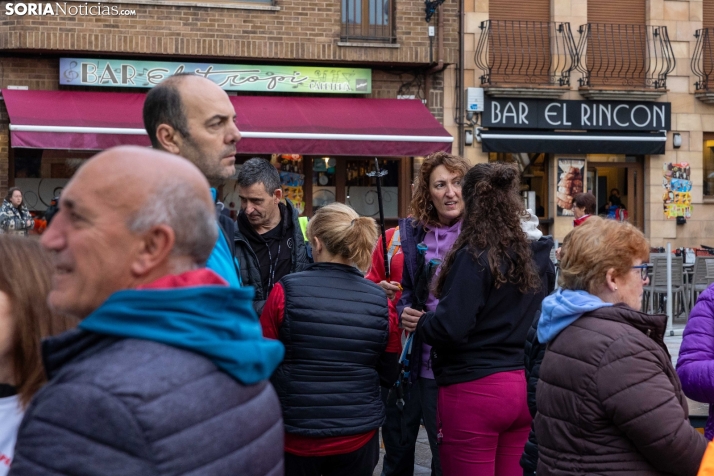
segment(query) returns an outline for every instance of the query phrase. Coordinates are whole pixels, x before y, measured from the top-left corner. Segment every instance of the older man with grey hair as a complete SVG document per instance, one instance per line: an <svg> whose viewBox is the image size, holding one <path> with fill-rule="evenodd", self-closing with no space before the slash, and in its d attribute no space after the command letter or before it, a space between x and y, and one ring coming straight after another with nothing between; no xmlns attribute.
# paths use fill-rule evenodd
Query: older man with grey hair
<svg viewBox="0 0 714 476"><path fill-rule="evenodd" d="M217 239L213 202L206 179L193 164L170 154L141 148L123 147L102 152L82 167L62 192L59 211L42 238L42 245L52 253L55 273L48 301L53 310L81 318L80 328L47 341L42 348L49 381L29 405L19 432L11 475L159 475L202 474L283 475L283 429L279 401L267 380L283 356L281 343L264 339L251 305L251 290L231 287L214 272L204 267Z"/></svg>

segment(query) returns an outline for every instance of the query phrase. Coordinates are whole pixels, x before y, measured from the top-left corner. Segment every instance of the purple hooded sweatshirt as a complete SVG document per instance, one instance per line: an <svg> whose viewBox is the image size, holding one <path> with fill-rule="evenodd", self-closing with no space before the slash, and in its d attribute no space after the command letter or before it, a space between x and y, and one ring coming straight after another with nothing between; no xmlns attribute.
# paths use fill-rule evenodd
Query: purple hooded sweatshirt
<svg viewBox="0 0 714 476"><path fill-rule="evenodd" d="M462 222L458 222L450 226L426 228L427 232L424 238L424 243L428 246L425 256L426 263L432 259L438 259L443 260L453 245L460 233ZM431 348L428 344L424 343L422 349L422 364L420 368L420 377L425 378L434 379L430 355ZM435 310L439 301L430 291L425 307L427 312Z"/></svg>
<svg viewBox="0 0 714 476"><path fill-rule="evenodd" d="M714 287L710 286L700 296L690 315L689 319L683 334L683 339L676 368L685 395L692 400L709 404L709 417L706 424L705 435L709 441L714 437Z"/></svg>

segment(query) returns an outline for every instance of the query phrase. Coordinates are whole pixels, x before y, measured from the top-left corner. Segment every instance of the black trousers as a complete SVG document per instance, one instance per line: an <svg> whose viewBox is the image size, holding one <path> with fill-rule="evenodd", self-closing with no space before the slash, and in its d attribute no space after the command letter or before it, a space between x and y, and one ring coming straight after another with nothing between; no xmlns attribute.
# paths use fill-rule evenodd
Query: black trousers
<svg viewBox="0 0 714 476"><path fill-rule="evenodd" d="M437 441L436 411L438 391L438 387L434 379L418 378L410 390L410 398L406 399L404 408L401 412L396 405L396 395L394 391L390 392L386 402L386 420L382 427L382 435L385 451L381 476L414 476L415 449L421 422L423 417L432 455L431 470L431 476L442 476ZM383 396L386 389L383 388Z"/></svg>
<svg viewBox="0 0 714 476"><path fill-rule="evenodd" d="M309 457L293 455L285 452L285 476L371 476L379 460L379 434L378 430L369 442L359 449L350 453L327 456Z"/></svg>

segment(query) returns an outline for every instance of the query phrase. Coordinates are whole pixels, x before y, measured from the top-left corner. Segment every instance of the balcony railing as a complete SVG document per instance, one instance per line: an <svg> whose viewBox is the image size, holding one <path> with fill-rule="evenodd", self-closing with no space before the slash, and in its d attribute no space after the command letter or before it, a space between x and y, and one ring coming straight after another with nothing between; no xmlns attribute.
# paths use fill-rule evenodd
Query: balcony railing
<svg viewBox="0 0 714 476"><path fill-rule="evenodd" d="M517 21L490 20L480 23L481 32L475 56L476 65L485 73L481 76L481 83L489 85L504 84L537 86L565 86L570 84L570 74L577 64L577 51L569 23L558 22Z"/></svg>
<svg viewBox="0 0 714 476"><path fill-rule="evenodd" d="M710 78L714 72L714 51L712 48L714 45L714 28L704 28L696 31L694 36L698 39L691 60L691 70L698 78L695 87L697 91L708 91L710 87Z"/></svg>
<svg viewBox="0 0 714 476"><path fill-rule="evenodd" d="M577 69L583 74L580 85L584 87L592 87L650 89L666 89L666 77L675 69L675 59L666 26L627 25L615 24L598 24L592 23L583 25L579 28L580 40L578 48L579 64Z"/></svg>

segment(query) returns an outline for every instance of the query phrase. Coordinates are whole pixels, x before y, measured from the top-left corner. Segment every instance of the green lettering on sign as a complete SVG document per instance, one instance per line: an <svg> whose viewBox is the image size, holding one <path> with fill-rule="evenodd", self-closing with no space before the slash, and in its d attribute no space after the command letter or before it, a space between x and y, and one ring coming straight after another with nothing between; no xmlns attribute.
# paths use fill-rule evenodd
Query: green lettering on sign
<svg viewBox="0 0 714 476"><path fill-rule="evenodd" d="M116 60L60 58L60 84L74 86L151 88L170 76L177 73L188 72L210 79L225 90L234 91L351 94L371 94L371 70L364 68L338 68L326 66L298 66L236 65L205 63L191 63L127 60Z"/></svg>

